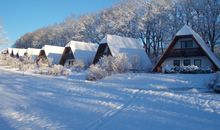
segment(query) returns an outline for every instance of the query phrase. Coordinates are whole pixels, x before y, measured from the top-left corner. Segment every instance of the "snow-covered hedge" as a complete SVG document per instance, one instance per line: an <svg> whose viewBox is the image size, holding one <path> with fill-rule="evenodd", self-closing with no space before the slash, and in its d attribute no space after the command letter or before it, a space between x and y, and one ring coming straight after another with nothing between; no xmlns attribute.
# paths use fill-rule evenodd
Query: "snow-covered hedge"
<svg viewBox="0 0 220 130"><path fill-rule="evenodd" d="M37 73L37 74L54 75L63 75L65 76L70 74L71 72L71 70L64 67L60 65L49 65L47 61L43 60L41 60L38 62L38 66L36 63L33 59L33 58L25 56L24 57L16 58L12 57L8 55L5 55L1 54L0 57L0 65L5 66L7 66L11 68L16 68L20 71Z"/></svg>
<svg viewBox="0 0 220 130"><path fill-rule="evenodd" d="M0 65L3 66L7 66L13 68L20 68L18 67L22 64L21 63L20 59L11 57L11 56L3 54L1 54L0 57Z"/></svg>
<svg viewBox="0 0 220 130"><path fill-rule="evenodd" d="M130 69L132 69L132 65L129 60L127 56L124 54L120 54L114 57L110 56L106 56L102 57L96 65L91 65L88 72L87 79L90 80L96 80L101 79L107 76L118 73L124 73L128 71Z"/></svg>
<svg viewBox="0 0 220 130"><path fill-rule="evenodd" d="M93 81L104 78L105 77L109 75L109 74L105 69L101 68L102 67L98 64L94 65L91 65L89 69L88 76L87 74L87 79Z"/></svg>
<svg viewBox="0 0 220 130"><path fill-rule="evenodd" d="M77 60L79 61L74 61L72 65L66 65L64 66L68 68L72 70L70 71L74 71L79 72L86 69L87 68L89 67L86 67L83 61Z"/></svg>
<svg viewBox="0 0 220 130"><path fill-rule="evenodd" d="M54 65L50 67L39 67L36 69L35 69L34 73L45 75L50 75L59 76L63 75L61 76L66 76L70 74L71 72L71 70L67 69L64 67L60 65Z"/></svg>
<svg viewBox="0 0 220 130"><path fill-rule="evenodd" d="M193 65L187 66L168 66L168 65L164 67L164 73L211 73L213 72L212 69L208 68L201 68L197 66Z"/></svg>

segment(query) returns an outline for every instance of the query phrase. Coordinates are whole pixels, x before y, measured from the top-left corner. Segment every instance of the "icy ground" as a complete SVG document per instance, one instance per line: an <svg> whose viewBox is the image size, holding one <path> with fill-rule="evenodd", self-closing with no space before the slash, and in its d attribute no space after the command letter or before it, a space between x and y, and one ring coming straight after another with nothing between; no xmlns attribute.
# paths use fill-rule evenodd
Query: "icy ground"
<svg viewBox="0 0 220 130"><path fill-rule="evenodd" d="M0 69L0 130L7 130L15 129L22 130L30 129L39 130L44 129L52 130L56 129L79 130L165 130L220 130L220 94L214 93L206 87L209 80L214 77L214 74L193 75L175 74L126 74L109 77L97 82L90 82L83 79L84 75L76 74L67 78L24 74Z"/></svg>

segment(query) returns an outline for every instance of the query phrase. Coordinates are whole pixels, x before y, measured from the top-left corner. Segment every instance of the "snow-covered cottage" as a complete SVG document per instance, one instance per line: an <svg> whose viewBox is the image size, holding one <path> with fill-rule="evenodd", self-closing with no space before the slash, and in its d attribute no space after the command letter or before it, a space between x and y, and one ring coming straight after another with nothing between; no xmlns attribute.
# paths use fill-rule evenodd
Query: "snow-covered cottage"
<svg viewBox="0 0 220 130"><path fill-rule="evenodd" d="M65 49L61 59L60 62L61 65L73 65L74 62L77 61L83 62L85 66L87 66L91 65L95 56L96 52L98 48L98 45L93 43L88 43L76 41L70 41L65 47Z"/></svg>
<svg viewBox="0 0 220 130"><path fill-rule="evenodd" d="M0 51L1 54L8 54L8 49L4 49Z"/></svg>
<svg viewBox="0 0 220 130"><path fill-rule="evenodd" d="M59 64L60 60L64 50L64 47L57 46L45 45L41 50L39 55L39 59L42 59L40 58L44 59L44 58L50 61L52 65L53 64Z"/></svg>
<svg viewBox="0 0 220 130"><path fill-rule="evenodd" d="M93 62L95 65L99 60L99 59L105 55L107 56L109 55L113 56L113 57L118 55L120 53L125 53L131 61L132 60L136 60L138 65L135 66L137 66L136 69L148 71L152 69L152 64L149 58L139 40L132 38L123 37L114 35L108 35L101 41L94 59Z"/></svg>
<svg viewBox="0 0 220 130"><path fill-rule="evenodd" d="M32 48L28 48L27 51L27 55L29 58L30 56L32 60L37 60L35 59L39 56L41 49Z"/></svg>
<svg viewBox="0 0 220 130"><path fill-rule="evenodd" d="M27 55L27 49L19 49L18 52L18 57L22 57L26 55Z"/></svg>
<svg viewBox="0 0 220 130"><path fill-rule="evenodd" d="M27 53L27 49L19 48L8 48L8 54L9 54L13 57L17 57L17 58L25 56Z"/></svg>
<svg viewBox="0 0 220 130"><path fill-rule="evenodd" d="M12 55L13 48L8 48L7 51L8 55Z"/></svg>
<svg viewBox="0 0 220 130"><path fill-rule="evenodd" d="M18 58L19 57L18 52L19 52L19 48L12 48L11 56L13 57L17 57Z"/></svg>
<svg viewBox="0 0 220 130"><path fill-rule="evenodd" d="M172 41L154 68L153 71L158 72L163 72L166 66L174 66L172 67L179 66L185 66L194 65L205 69L210 68L215 71L220 69L220 63L216 56L215 55L210 49L205 42L199 35L199 34L192 30L189 26L185 25L177 32L177 33Z"/></svg>

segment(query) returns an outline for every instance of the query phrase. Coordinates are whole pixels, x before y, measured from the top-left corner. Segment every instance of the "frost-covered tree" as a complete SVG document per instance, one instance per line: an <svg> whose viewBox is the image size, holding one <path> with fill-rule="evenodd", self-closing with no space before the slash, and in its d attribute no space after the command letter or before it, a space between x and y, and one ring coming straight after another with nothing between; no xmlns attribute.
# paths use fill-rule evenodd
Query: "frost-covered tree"
<svg viewBox="0 0 220 130"><path fill-rule="evenodd" d="M61 23L42 28L26 34L16 41L15 46L18 47L35 47L39 48L46 44L50 44L54 45L63 46L70 40L75 40L89 42L99 43L101 39L105 37L106 34L110 34L123 36L137 38L141 40L148 54L153 57L159 57L178 30L186 23L199 33L211 47L213 49L219 39L220 35L220 4L219 0L123 0L111 7L95 13L87 14L78 17L70 16Z"/></svg>
<svg viewBox="0 0 220 130"><path fill-rule="evenodd" d="M212 50L213 51L214 51L214 47L217 43L217 39L218 41L220 37L220 1L218 0L181 0L175 3L176 10L176 16L179 19L180 23L188 24L189 25L201 35L207 43L208 44L209 44Z"/></svg>
<svg viewBox="0 0 220 130"><path fill-rule="evenodd" d="M74 30L74 26L75 28L76 21L74 16L70 16L61 23L60 24L56 24L46 27L36 30L37 31L27 33L16 41L14 46L17 47L26 48L31 47L40 48L44 45L46 44L53 45L62 46L66 45L67 42L71 40L73 35L75 35Z"/></svg>

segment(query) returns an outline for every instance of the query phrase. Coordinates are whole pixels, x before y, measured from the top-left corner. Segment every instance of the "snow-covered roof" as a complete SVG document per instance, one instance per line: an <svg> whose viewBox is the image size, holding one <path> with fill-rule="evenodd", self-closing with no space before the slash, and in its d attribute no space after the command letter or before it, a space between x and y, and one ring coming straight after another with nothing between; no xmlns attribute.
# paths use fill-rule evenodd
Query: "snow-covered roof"
<svg viewBox="0 0 220 130"><path fill-rule="evenodd" d="M152 68L152 64L150 60L143 47L138 39L131 38L118 36L114 35L107 35L100 43L100 44L104 44L107 43L111 52L112 56L116 56L119 53L125 53L128 57L132 57L137 56L139 57L141 69L150 70Z"/></svg>
<svg viewBox="0 0 220 130"><path fill-rule="evenodd" d="M59 64L61 58L64 50L66 48L58 46L45 45L41 50L44 50L45 52L46 57L51 60L52 60L52 64Z"/></svg>
<svg viewBox="0 0 220 130"><path fill-rule="evenodd" d="M27 49L19 49L18 54L19 57L21 57L25 55L26 52L27 54Z"/></svg>
<svg viewBox="0 0 220 130"><path fill-rule="evenodd" d="M3 53L7 53L7 50L9 49L2 49L0 52Z"/></svg>
<svg viewBox="0 0 220 130"><path fill-rule="evenodd" d="M18 55L19 49L20 48L13 48L12 51L13 49L13 53L14 57L16 55Z"/></svg>
<svg viewBox="0 0 220 130"><path fill-rule="evenodd" d="M100 44L104 44L107 43L110 49L113 56L116 55L118 54L116 53L119 53L122 48L125 49L131 48L134 49L143 49L143 47L139 41L139 40L132 38L123 37L114 35L107 35L100 43Z"/></svg>
<svg viewBox="0 0 220 130"><path fill-rule="evenodd" d="M13 48L8 48L8 54L12 54L12 52Z"/></svg>
<svg viewBox="0 0 220 130"><path fill-rule="evenodd" d="M91 64L95 56L96 52L98 48L98 45L94 43L90 43L75 41L70 41L66 46L66 47L70 47L73 54L76 60L82 61L85 65L87 65Z"/></svg>
<svg viewBox="0 0 220 130"><path fill-rule="evenodd" d="M28 48L27 51L28 56L38 56L41 50L41 49L32 48Z"/></svg>
<svg viewBox="0 0 220 130"><path fill-rule="evenodd" d="M177 32L176 36L192 35L196 40L201 47L207 54L211 60L215 63L215 64L220 70L220 62L218 58L216 56L207 45L205 42L198 33L197 33L188 26L186 25L185 25Z"/></svg>

